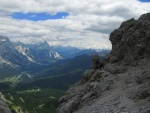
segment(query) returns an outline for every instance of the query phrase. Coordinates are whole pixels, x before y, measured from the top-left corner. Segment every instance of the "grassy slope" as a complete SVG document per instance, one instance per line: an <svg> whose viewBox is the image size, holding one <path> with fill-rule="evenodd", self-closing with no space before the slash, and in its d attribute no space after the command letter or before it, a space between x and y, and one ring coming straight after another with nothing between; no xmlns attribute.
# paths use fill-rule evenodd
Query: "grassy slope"
<svg viewBox="0 0 150 113"><path fill-rule="evenodd" d="M64 91L52 89L34 89L30 90L26 90L18 91L16 93L16 91L4 93L6 99L12 102L14 104L9 104L9 106L14 113L16 112L14 111L28 111L28 113L35 113L35 110L38 113L56 113L56 109L58 106L58 100L64 93Z"/></svg>

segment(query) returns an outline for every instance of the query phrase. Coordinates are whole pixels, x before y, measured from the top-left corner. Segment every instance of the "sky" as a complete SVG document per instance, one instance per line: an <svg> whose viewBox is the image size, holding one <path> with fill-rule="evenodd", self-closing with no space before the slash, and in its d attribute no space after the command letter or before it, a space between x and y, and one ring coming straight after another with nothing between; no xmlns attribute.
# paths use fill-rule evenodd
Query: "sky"
<svg viewBox="0 0 150 113"><path fill-rule="evenodd" d="M118 28L123 21L133 18L137 19L141 16L139 15L150 12L150 0L0 0L0 35L9 37L11 41L20 41L26 43L37 43L41 42L46 41L48 42L50 46L58 45L67 46L71 46L81 48L109 49L111 49L111 43L109 40L109 35L113 30Z"/></svg>

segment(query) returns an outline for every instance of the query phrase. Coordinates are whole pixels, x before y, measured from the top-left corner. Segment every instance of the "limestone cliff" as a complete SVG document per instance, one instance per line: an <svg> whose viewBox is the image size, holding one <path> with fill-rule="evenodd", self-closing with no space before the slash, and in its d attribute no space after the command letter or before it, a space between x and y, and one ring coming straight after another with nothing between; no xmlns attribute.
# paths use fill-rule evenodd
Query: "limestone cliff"
<svg viewBox="0 0 150 113"><path fill-rule="evenodd" d="M82 76L81 80L77 83L69 88L65 95L59 99L60 104L57 110L60 113L150 113L150 13L142 15L138 20L131 19L122 23L120 27L112 32L110 35L110 40L112 44L112 50L108 56L104 59L106 63L104 70L87 70Z"/></svg>

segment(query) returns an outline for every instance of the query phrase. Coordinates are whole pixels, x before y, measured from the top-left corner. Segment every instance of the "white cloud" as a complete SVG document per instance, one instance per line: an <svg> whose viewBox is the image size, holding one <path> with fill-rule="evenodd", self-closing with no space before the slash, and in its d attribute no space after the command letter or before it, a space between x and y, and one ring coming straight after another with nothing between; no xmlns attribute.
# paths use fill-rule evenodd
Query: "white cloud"
<svg viewBox="0 0 150 113"><path fill-rule="evenodd" d="M109 33L115 29L120 25L122 21L132 18L137 19L141 14L146 13L150 11L150 3L142 3L137 0L81 0L25 0L0 0L0 34L6 36L11 37L11 40L18 41L23 41L27 43L32 43L37 41L46 40L48 41L50 45L62 45L67 46L67 45L85 48L111 48L111 45L109 41ZM65 18L56 20L52 20L40 21L36 22L27 20L17 20L13 19L10 15L16 12L24 12L22 13L34 12L39 13L44 12L52 14L56 14L58 12L65 12L69 13L69 16Z"/></svg>

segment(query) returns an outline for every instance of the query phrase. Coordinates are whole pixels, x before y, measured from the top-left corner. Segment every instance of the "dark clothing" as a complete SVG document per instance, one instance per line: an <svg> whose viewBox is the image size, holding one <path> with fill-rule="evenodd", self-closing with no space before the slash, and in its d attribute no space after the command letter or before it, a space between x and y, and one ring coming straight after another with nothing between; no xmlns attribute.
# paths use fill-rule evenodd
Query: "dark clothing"
<svg viewBox="0 0 150 113"><path fill-rule="evenodd" d="M104 69L104 63L102 62L99 63L99 67L100 71L102 69Z"/></svg>
<svg viewBox="0 0 150 113"><path fill-rule="evenodd" d="M93 69L95 70L99 68L99 57L98 56L94 56L92 60L93 62Z"/></svg>

